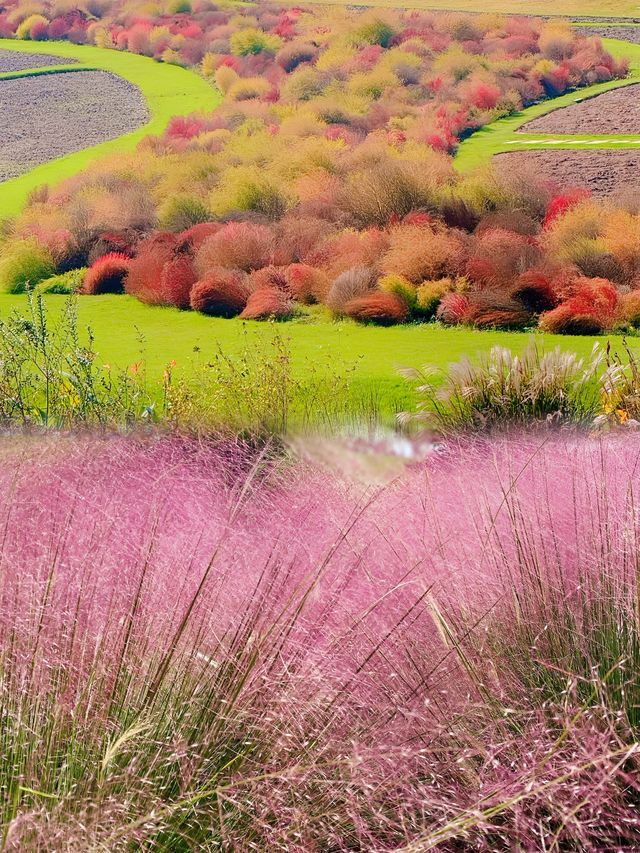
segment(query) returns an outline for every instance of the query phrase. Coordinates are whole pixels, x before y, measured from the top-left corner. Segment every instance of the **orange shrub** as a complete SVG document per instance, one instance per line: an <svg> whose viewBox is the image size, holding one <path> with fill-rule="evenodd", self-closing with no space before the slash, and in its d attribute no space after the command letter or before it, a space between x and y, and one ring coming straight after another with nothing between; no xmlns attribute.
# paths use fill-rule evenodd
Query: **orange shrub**
<svg viewBox="0 0 640 853"><path fill-rule="evenodd" d="M403 276L415 284L424 281L458 275L464 256L463 242L457 232L448 232L444 230L406 225L400 225L392 230L389 249L382 259L382 269L386 274L396 273Z"/></svg>
<svg viewBox="0 0 640 853"><path fill-rule="evenodd" d="M525 328L531 321L532 314L525 309L521 302L510 298L501 291L482 291L468 297L468 305L464 315L464 322L469 323L478 328L491 328L516 330Z"/></svg>
<svg viewBox="0 0 640 853"><path fill-rule="evenodd" d="M640 290L634 290L621 296L619 302L619 314L621 319L626 322L635 327L640 326Z"/></svg>
<svg viewBox="0 0 640 853"><path fill-rule="evenodd" d="M248 280L249 289L252 292L263 289L278 289L284 292L288 291L288 282L286 272L286 268L271 265L262 268L251 273Z"/></svg>
<svg viewBox="0 0 640 853"><path fill-rule="evenodd" d="M509 285L520 275L538 263L542 257L542 252L535 238L498 228L482 232L473 239L471 252L466 268L466 272L470 279L485 287L498 287Z"/></svg>

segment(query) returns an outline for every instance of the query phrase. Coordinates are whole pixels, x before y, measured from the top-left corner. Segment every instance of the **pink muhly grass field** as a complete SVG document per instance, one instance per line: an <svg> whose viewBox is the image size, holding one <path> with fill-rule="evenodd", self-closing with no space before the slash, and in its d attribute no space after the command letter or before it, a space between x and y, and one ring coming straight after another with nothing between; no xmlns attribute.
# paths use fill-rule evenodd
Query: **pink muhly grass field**
<svg viewBox="0 0 640 853"><path fill-rule="evenodd" d="M362 454L357 477L348 475L354 452L336 445L316 458L334 458L336 466L166 438L21 438L3 444L0 473L0 714L1 821L7 850L152 849L156 850L423 851L633 848L640 835L636 814L640 641L636 596L638 514L634 489L640 457L640 439L538 436L452 444L379 486L377 458Z"/></svg>

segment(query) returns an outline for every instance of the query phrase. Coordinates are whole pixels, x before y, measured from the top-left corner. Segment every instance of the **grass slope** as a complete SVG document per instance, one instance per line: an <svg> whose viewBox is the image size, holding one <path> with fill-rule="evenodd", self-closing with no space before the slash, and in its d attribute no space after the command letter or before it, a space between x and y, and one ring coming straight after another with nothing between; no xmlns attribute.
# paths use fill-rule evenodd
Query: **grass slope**
<svg viewBox="0 0 640 853"><path fill-rule="evenodd" d="M325 373L330 382L333 369L353 368L353 388L355 393L376 400L388 419L397 410L412 403L406 384L396 371L398 367L431 365L442 368L466 355L473 356L498 344L520 352L529 340L529 334L485 331L439 326L435 324L412 324L385 328L357 325L349 321L337 322L307 319L276 324L219 319L171 308L149 307L128 296L79 297L79 320L82 327L90 326L95 335L95 345L101 360L113 367L128 367L144 358L150 382L159 386L164 368L174 360L176 377L195 377L198 371L220 348L229 356L240 353L247 344L271 351L274 332L279 332L290 344L293 374L300 376L310 369ZM546 347L559 347L587 356L593 347L594 338L540 335ZM0 295L0 316L6 317L12 309L26 310L26 296ZM64 307L65 296L49 296L46 301L53 320ZM640 339L631 339L631 345L640 349ZM614 348L621 338L614 338Z"/></svg>
<svg viewBox="0 0 640 853"><path fill-rule="evenodd" d="M640 135L596 135L582 134L574 136L546 134L515 134L521 126L538 117L573 104L579 99L589 98L640 81L640 45L613 39L602 39L606 47L615 57L627 57L630 61L630 75L623 80L615 80L570 92L558 98L536 104L520 112L495 122L477 131L460 144L455 160L456 167L462 171L470 170L490 161L494 154L524 149L557 147L562 148L637 148L640 143ZM516 139L519 144L512 144Z"/></svg>
<svg viewBox="0 0 640 853"><path fill-rule="evenodd" d="M30 192L39 185L57 182L82 170L98 157L121 150L132 150L145 135L161 133L173 116L214 110L221 98L207 82L191 71L180 67L157 62L146 57L119 51L71 44L67 42L28 42L0 39L0 48L12 51L49 54L78 60L84 69L90 68L108 71L128 81L140 89L148 105L150 120L144 127L116 139L65 156L41 165L26 174L0 184L0 219L11 216L19 212ZM28 73L52 73L52 69L33 69ZM70 71L69 66L55 67L55 71ZM25 76L25 72L20 72L17 76Z"/></svg>

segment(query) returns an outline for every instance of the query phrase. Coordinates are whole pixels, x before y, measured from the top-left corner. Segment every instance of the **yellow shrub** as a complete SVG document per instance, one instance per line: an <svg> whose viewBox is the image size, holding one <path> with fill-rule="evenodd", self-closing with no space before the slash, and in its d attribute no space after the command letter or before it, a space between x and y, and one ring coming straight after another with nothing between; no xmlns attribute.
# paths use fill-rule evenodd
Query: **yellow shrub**
<svg viewBox="0 0 640 853"><path fill-rule="evenodd" d="M214 77L216 85L223 95L227 95L232 86L240 79L236 71L232 67L221 65L215 72ZM205 59L209 56L213 54L206 54Z"/></svg>
<svg viewBox="0 0 640 853"><path fill-rule="evenodd" d="M41 24L48 25L49 23L48 19L43 15L39 14L34 14L27 17L18 27L16 31L16 37L20 39L27 40L31 38L31 29L37 24Z"/></svg>
<svg viewBox="0 0 640 853"><path fill-rule="evenodd" d="M271 87L268 81L260 77L253 78L239 78L231 85L226 94L229 99L235 101L242 101L262 97L270 91Z"/></svg>

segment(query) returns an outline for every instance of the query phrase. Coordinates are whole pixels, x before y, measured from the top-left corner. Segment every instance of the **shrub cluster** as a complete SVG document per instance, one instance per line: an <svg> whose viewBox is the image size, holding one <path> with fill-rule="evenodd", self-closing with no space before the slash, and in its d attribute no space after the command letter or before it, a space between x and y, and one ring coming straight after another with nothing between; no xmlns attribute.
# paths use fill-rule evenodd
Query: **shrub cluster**
<svg viewBox="0 0 640 853"><path fill-rule="evenodd" d="M500 116L570 88L627 73L625 64L609 56L598 39L585 38L563 24L504 17L407 12L283 9L276 6L219 9L203 1L174 10L109 3L66 18L74 33L62 31L56 5L10 3L0 17L0 30L21 37L65 37L198 66L224 94L223 105L211 115L175 118L162 138L148 138L134 155L104 160L56 188L37 191L0 250L0 288L12 292L85 266L84 293L127 292L146 302L250 319L291 316L302 305L324 303L338 316L385 324L432 318L484 328L522 328L537 325L558 332L594 332L637 321L631 294L639 281L638 214L620 209L608 215L580 189L562 193L523 174L507 176L484 171L464 178L454 172L449 154L460 138Z"/></svg>

